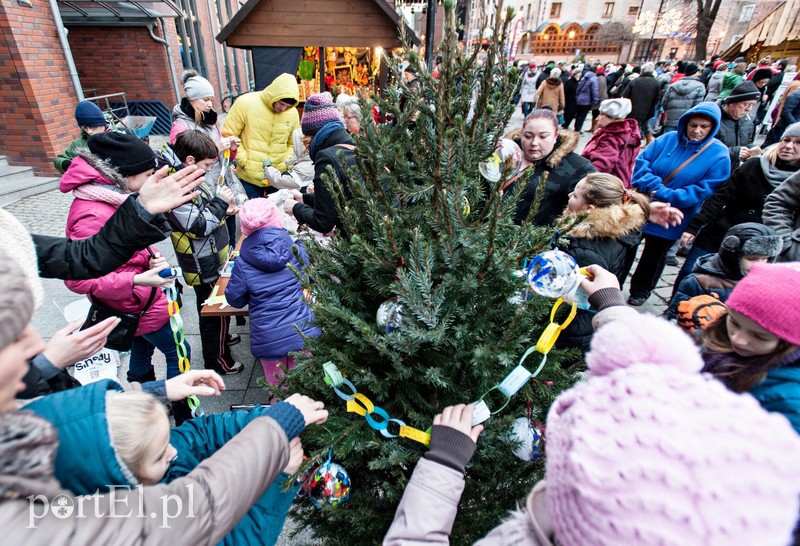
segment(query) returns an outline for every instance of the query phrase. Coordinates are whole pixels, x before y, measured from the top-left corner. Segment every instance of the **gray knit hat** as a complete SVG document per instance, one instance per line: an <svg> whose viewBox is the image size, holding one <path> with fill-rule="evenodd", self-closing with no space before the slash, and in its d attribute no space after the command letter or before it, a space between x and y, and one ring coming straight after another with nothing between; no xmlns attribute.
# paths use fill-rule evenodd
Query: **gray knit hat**
<svg viewBox="0 0 800 546"><path fill-rule="evenodd" d="M0 350L4 349L9 345L19 339L22 332L30 322L34 311L34 297L29 284L26 280L26 276L22 269L5 248L0 247L0 285L4 286L0 294Z"/></svg>
<svg viewBox="0 0 800 546"><path fill-rule="evenodd" d="M21 278L27 283L33 309L37 309L41 306L43 299L43 290L39 276L37 256L33 241L27 229L11 214L4 209L0 209L0 249L14 261L23 274ZM8 292L11 288L5 288L6 284L0 284L4 287L2 291Z"/></svg>
<svg viewBox="0 0 800 546"><path fill-rule="evenodd" d="M794 137L795 138L800 138L800 122L796 122L788 126L784 132L782 136Z"/></svg>
<svg viewBox="0 0 800 546"><path fill-rule="evenodd" d="M741 266L741 261L744 256L749 255L767 256L770 262L774 262L782 249L782 239L770 227L754 222L747 222L733 226L728 230L718 251L712 258L710 264L714 267L723 270L731 280L740 280L744 275Z"/></svg>
<svg viewBox="0 0 800 546"><path fill-rule="evenodd" d="M185 70L182 75L182 80L184 85L184 89L186 97L189 100L201 99L216 96L213 87L209 81L201 76L195 70Z"/></svg>

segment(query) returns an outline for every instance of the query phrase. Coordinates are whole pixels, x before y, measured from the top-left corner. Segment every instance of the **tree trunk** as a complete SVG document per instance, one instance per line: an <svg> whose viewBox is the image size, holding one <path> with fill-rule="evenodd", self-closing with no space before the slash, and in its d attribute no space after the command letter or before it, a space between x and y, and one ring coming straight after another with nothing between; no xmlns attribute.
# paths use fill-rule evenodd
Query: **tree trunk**
<svg viewBox="0 0 800 546"><path fill-rule="evenodd" d="M718 12L722 0L696 0L697 4L696 43L696 59L701 60L705 59L707 54L707 45L712 27Z"/></svg>

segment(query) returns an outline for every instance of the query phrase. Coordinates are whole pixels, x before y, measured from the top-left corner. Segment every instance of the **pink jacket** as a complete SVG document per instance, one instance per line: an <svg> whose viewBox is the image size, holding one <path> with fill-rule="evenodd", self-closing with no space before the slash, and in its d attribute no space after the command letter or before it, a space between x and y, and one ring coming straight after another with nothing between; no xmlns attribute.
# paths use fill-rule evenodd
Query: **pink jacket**
<svg viewBox="0 0 800 546"><path fill-rule="evenodd" d="M151 287L133 285L133 277L148 270L150 256L146 249L135 253L130 260L111 273L96 279L80 281L65 281L66 286L72 291L81 294L88 294L90 298L124 313L138 314L142 311L152 291ZM80 198L75 198L69 212L66 229L66 237L84 239L96 234L116 210L117 206L105 202ZM74 159L60 182L60 190L65 193L72 191L81 186L91 183L109 186L114 186L113 180L121 181L122 177L112 169L95 157L87 153L83 153ZM162 290L156 288L156 295L150 307L140 320L136 335L142 335L156 331L169 321L166 298Z"/></svg>
<svg viewBox="0 0 800 546"><path fill-rule="evenodd" d="M437 462L422 458L418 463L406 488L392 524L383 542L383 546L448 545L460 498L464 488L464 475ZM485 537L477 542L474 546L553 546L553 527L548 513L545 482L538 482L529 494L525 506L511 514L508 518Z"/></svg>
<svg viewBox="0 0 800 546"><path fill-rule="evenodd" d="M614 175L622 180L626 188L630 188L633 168L640 150L641 136L638 124L635 119L623 119L609 123L606 127L597 129L592 138L587 144L581 155L590 161L598 171Z"/></svg>

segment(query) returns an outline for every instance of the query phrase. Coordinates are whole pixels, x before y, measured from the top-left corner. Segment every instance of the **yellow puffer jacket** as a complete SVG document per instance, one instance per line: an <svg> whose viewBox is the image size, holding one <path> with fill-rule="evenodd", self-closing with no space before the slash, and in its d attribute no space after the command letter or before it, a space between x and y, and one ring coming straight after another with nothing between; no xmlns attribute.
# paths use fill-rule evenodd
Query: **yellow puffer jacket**
<svg viewBox="0 0 800 546"><path fill-rule="evenodd" d="M282 172L286 170L285 161L292 156L292 132L300 126L298 111L294 106L281 113L276 113L271 106L280 99L292 98L296 104L299 99L298 87L294 76L285 72L279 76L261 92L252 92L239 97L234 103L226 118L222 131L223 137L236 136L242 140L236 156L237 174L240 179L257 186L269 185L263 180L263 159L269 159L274 167Z"/></svg>

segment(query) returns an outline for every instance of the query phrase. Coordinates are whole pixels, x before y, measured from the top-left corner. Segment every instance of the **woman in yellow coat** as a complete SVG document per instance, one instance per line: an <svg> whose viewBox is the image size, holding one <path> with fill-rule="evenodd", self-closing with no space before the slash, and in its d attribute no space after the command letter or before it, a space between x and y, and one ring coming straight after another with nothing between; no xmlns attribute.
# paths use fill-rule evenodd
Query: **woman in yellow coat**
<svg viewBox="0 0 800 546"><path fill-rule="evenodd" d="M236 158L238 176L242 182L248 198L263 197L269 184L264 178L265 162L282 172L286 170L285 161L292 156L292 132L300 127L299 116L296 108L299 98L298 86L294 75L283 73L263 90L245 94L235 101L227 116L222 131L224 137L238 137L241 141Z"/></svg>

